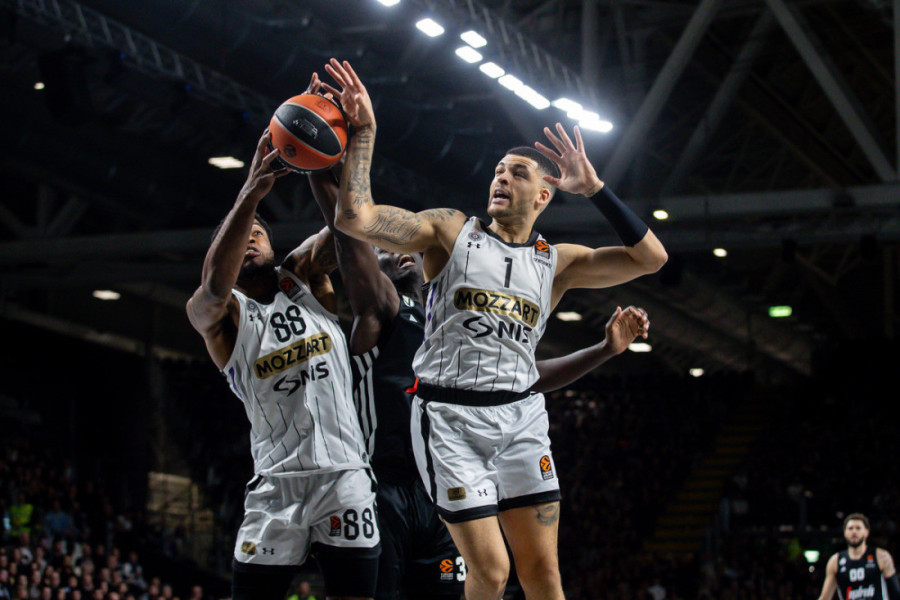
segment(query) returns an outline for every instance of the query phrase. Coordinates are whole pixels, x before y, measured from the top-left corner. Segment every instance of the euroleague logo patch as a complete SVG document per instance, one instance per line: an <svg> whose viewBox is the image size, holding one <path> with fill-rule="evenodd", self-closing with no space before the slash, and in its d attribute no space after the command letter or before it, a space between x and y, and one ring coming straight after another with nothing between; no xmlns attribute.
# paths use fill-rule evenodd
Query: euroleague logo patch
<svg viewBox="0 0 900 600"><path fill-rule="evenodd" d="M279 285L280 289L292 300L297 300L302 294L302 290L297 285L295 281L289 277L285 277L280 280Z"/></svg>
<svg viewBox="0 0 900 600"><path fill-rule="evenodd" d="M336 516L331 516L330 519L331 529L328 536L334 537L339 536L341 532L341 521L340 517Z"/></svg>
<svg viewBox="0 0 900 600"><path fill-rule="evenodd" d="M286 144L283 149L284 152L287 157L291 158L295 156L296 156L297 152L296 148L292 145L290 144Z"/></svg>
<svg viewBox="0 0 900 600"><path fill-rule="evenodd" d="M441 573L440 578L443 581L452 581L454 578L453 571L454 573L454 563L452 559L448 558L441 561L439 567Z"/></svg>
<svg viewBox="0 0 900 600"><path fill-rule="evenodd" d="M552 479L554 476L553 472L551 458L547 455L545 455L540 458L539 463L540 468L543 479L546 480Z"/></svg>
<svg viewBox="0 0 900 600"><path fill-rule="evenodd" d="M550 259L550 246L545 240L541 239L534 243L534 249L533 260L538 263L546 267L551 267L552 263Z"/></svg>

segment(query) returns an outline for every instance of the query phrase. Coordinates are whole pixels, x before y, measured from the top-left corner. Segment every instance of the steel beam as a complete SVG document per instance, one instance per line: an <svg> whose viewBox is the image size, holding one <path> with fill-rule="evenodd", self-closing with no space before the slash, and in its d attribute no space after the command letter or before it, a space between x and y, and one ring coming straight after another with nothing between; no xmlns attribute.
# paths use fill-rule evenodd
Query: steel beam
<svg viewBox="0 0 900 600"><path fill-rule="evenodd" d="M900 0L893 0L894 50L894 73L895 95L895 116L896 168L897 172L900 173Z"/></svg>
<svg viewBox="0 0 900 600"><path fill-rule="evenodd" d="M219 72L205 67L185 56L124 25L72 0L0 0L5 4L11 4L14 11L21 16L49 26L61 28L74 40L89 46L110 48L126 55L125 64L148 74L183 81L191 87L190 93L209 104L239 110L262 129L268 122L278 102L236 82ZM412 197L439 196L449 205L465 206L466 198L454 190L449 189L379 154L373 168L373 184L396 190L402 190ZM542 51L533 55L540 58L542 66L554 71L565 66ZM508 38L529 49L537 48L516 30L512 32L504 25ZM463 2L456 0L448 4L458 7ZM491 14L492 23L496 24L497 18Z"/></svg>
<svg viewBox="0 0 900 600"><path fill-rule="evenodd" d="M801 17L789 8L783 0L766 0L769 7L810 70L882 181L894 181L898 173L887 159L875 136L871 127L851 89L840 79L837 71L821 50L822 45L812 32L801 23Z"/></svg>
<svg viewBox="0 0 900 600"><path fill-rule="evenodd" d="M640 146L644 141L655 120L710 24L721 0L702 0L651 88L632 122L628 127L602 174L602 179L609 185L615 188L621 180Z"/></svg>
<svg viewBox="0 0 900 600"><path fill-rule="evenodd" d="M727 110L731 106L741 87L750 73L751 68L764 47L766 39L774 27L775 22L770 11L765 10L754 26L731 68L718 89L706 112L698 124L659 194L664 197L677 188L716 131Z"/></svg>

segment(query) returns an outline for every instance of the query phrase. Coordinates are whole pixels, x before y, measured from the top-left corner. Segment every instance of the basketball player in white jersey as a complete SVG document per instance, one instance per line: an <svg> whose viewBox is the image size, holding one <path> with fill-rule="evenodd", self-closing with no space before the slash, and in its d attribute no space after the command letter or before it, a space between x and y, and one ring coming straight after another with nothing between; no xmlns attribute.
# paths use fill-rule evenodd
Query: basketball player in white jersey
<svg viewBox="0 0 900 600"><path fill-rule="evenodd" d="M354 131L344 167L336 226L348 234L393 252L424 252L424 270L430 285L427 301L425 338L413 365L420 382L413 409L412 432L420 475L468 566L467 600L493 600L502 596L509 568L503 537L509 542L527 599L556 600L564 597L559 574L557 547L560 491L548 436L548 420L542 395L529 391L538 377L533 352L553 309L567 289L610 287L658 270L668 258L664 248L649 228L606 188L587 159L578 128L573 143L559 123L556 134L544 128L556 152L545 146L513 148L497 164L488 199L490 225L453 209L432 209L417 213L373 203L369 178L375 134L375 118L367 91L349 64L332 59L325 69L342 89L325 86L341 103ZM624 246L594 249L571 244L549 245L532 227L557 188L592 198L623 240Z"/></svg>
<svg viewBox="0 0 900 600"><path fill-rule="evenodd" d="M328 598L373 598L380 540L375 518L375 488L352 396L353 383L346 340L338 324L333 288L328 275L336 266L333 239L327 229L309 239L276 268L268 229L255 210L281 173L273 172L271 164L279 151L266 152L268 131L259 141L246 184L214 237L203 266L202 283L186 305L190 321L204 339L210 356L244 406L251 424L251 443L255 475L248 486L244 521L238 533L234 553L233 597L237 600L282 600L298 568L311 553L318 560Z"/></svg>

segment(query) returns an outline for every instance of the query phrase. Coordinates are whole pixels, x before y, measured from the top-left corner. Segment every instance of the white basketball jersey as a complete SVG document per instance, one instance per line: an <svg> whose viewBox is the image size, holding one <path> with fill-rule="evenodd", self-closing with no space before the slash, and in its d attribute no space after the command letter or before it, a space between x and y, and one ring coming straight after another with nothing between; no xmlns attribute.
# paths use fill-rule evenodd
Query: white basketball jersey
<svg viewBox="0 0 900 600"><path fill-rule="evenodd" d="M535 231L525 244L506 243L474 217L466 222L456 240L447 264L438 277L430 281L426 309L425 339L414 360L414 372L422 382L437 386L480 391L526 391L538 378L534 355L535 348L545 329L550 310L551 294L557 259L556 249Z"/></svg>
<svg viewBox="0 0 900 600"><path fill-rule="evenodd" d="M336 315L324 309L304 283L287 270L278 268L279 290L271 304L262 304L234 289L233 294L240 304L240 316L235 349L223 371L232 390L243 403L251 425L251 448L256 474L270 476L307 474L366 467L367 461L363 438L352 396L353 387L347 344Z"/></svg>

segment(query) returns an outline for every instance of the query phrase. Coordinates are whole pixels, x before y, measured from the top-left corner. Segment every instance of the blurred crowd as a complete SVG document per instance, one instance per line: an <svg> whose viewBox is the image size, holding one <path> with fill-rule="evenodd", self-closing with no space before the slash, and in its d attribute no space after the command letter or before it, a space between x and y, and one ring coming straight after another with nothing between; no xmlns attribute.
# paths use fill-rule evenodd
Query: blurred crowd
<svg viewBox="0 0 900 600"><path fill-rule="evenodd" d="M884 395L852 379L812 381L798 388L773 391L771 418L756 445L727 483L711 544L684 555L649 555L642 550L660 514L677 493L691 469L710 450L717 431L753 384L747 376L733 374L690 378L659 374L651 376L608 376L588 378L566 390L547 394L553 449L563 491L559 549L564 587L572 600L611 597L621 600L792 600L817 596L827 558L842 546L841 516L859 510L871 517L873 542L896 551L899 502L897 462L892 460L898 439L898 425L884 417ZM206 362L162 361L150 368L140 359L61 340L58 344L99 363L114 364L121 377L94 384L69 373L54 383L52 397L33 399L31 407L48 406L32 436L14 435L16 427L0 423L0 516L0 598L121 600L198 599L226 596L232 537L241 519L245 483L252 477L247 421L241 404L231 395L223 378ZM143 415L149 415L149 396L132 396L130 407L120 408L108 390L155 372L156 382L147 387L160 398L167 460L199 485L225 542L212 545L214 556L204 563L218 574L219 588L200 577L172 570L187 562L179 550L191 531L149 527L145 509L147 492L133 483L147 476L124 472L150 463L145 423L118 425L124 412L144 403ZM33 381L36 375L12 353L1 369L21 375L11 381ZM35 388L15 385L2 392L24 398ZM93 427L109 434L89 443L85 433ZM808 563L803 550L820 550L819 560ZM61 449L46 440L65 441Z"/></svg>
<svg viewBox="0 0 900 600"><path fill-rule="evenodd" d="M152 547L153 533L143 526L142 516L116 513L103 487L90 479L79 479L76 470L67 459L57 463L48 454L21 444L4 444L0 460L0 512L3 516L2 537L0 541L0 599L91 600L208 600L202 587L197 585L176 592L172 586L155 574L146 573L139 558L138 547Z"/></svg>

